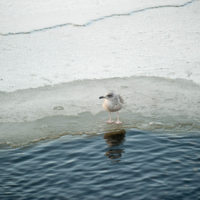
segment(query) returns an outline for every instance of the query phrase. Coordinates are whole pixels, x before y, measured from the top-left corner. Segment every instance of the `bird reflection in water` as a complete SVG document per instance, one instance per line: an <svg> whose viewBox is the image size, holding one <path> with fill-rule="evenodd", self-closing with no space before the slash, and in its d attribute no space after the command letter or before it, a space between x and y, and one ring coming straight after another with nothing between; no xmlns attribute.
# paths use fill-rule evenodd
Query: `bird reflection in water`
<svg viewBox="0 0 200 200"><path fill-rule="evenodd" d="M122 160L118 159L122 156L122 153L125 153L124 149L120 148L115 148L123 144L125 140L125 136L126 132L124 129L120 130L111 132L105 133L104 138L107 144L109 144L108 147L109 149L105 154L109 159L114 160L110 162L113 163L119 162Z"/></svg>

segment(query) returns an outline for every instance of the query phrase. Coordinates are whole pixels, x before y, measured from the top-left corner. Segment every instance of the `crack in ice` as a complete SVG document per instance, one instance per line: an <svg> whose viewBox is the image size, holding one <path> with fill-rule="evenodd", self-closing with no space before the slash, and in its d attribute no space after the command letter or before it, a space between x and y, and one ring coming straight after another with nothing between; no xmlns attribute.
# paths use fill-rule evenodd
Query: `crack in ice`
<svg viewBox="0 0 200 200"><path fill-rule="evenodd" d="M5 36L16 35L29 34L37 32L44 31L52 29L60 28L64 26L72 26L81 27L85 27L92 24L92 23L103 20L109 18L120 16L128 16L133 14L136 13L145 11L150 10L162 8L176 8L183 7L195 2L200 1L200 0L192 0L190 1L185 3L181 5L163 5L150 7L137 10L132 11L128 13L117 14L113 14L106 16L101 17L96 19L94 19L84 24L80 24L68 23L61 24L52 26L34 30L25 32L7 33L6 34L0 33L0 35Z"/></svg>

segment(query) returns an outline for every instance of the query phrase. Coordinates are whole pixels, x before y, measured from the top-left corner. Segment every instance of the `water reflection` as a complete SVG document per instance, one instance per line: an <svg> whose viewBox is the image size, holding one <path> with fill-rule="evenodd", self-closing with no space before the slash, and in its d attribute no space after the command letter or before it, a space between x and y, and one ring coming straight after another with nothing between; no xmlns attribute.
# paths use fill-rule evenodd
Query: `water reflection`
<svg viewBox="0 0 200 200"><path fill-rule="evenodd" d="M122 161L118 158L122 157L122 153L125 153L124 149L118 147L123 144L125 140L125 136L126 132L123 128L122 130L115 131L113 132L105 133L104 138L106 142L108 145L108 152L107 150L105 154L109 159L114 160L110 162L113 163L119 162ZM119 148L116 148L117 147Z"/></svg>

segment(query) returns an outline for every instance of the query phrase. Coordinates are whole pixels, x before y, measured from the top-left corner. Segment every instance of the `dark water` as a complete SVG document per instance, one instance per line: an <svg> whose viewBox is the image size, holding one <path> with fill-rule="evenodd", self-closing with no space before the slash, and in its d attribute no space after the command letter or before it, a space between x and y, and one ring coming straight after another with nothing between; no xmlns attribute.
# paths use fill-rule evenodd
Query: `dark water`
<svg viewBox="0 0 200 200"><path fill-rule="evenodd" d="M66 136L56 140L39 143L19 148L0 148L0 199L103 199L143 199L147 200L156 199L161 200L170 199L172 200L185 199L191 200L196 199L200 199L200 133L181 133L177 134L144 132L136 130L123 130L116 133L94 136Z"/></svg>

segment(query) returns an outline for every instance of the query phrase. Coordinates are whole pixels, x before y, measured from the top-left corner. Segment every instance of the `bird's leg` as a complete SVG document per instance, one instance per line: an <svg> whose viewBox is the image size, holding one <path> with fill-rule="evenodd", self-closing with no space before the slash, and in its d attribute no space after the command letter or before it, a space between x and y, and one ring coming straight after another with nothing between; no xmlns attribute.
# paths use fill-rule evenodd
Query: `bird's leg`
<svg viewBox="0 0 200 200"><path fill-rule="evenodd" d="M121 120L120 122L119 119L119 115L117 110L117 121L114 123L118 124L122 124Z"/></svg>
<svg viewBox="0 0 200 200"><path fill-rule="evenodd" d="M113 123L115 122L111 120L111 113L109 111L109 119L110 117L109 121L106 122L108 123Z"/></svg>

